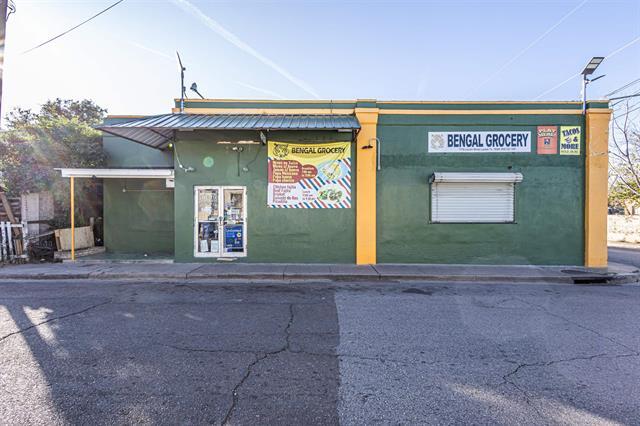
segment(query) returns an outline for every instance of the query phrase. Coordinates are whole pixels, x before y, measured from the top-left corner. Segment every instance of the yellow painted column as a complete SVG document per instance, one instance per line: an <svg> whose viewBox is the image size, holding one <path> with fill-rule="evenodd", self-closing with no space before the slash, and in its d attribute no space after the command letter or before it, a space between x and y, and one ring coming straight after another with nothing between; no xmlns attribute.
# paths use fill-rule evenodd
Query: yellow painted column
<svg viewBox="0 0 640 426"><path fill-rule="evenodd" d="M355 113L360 123L361 127L356 143L356 264L376 264L376 198L377 136L378 108L356 108Z"/></svg>
<svg viewBox="0 0 640 426"><path fill-rule="evenodd" d="M585 267L602 268L607 267L608 262L607 253L607 216L608 194L608 152L609 126L611 115L611 109L587 110L586 114L585 181Z"/></svg>
<svg viewBox="0 0 640 426"><path fill-rule="evenodd" d="M75 261L75 210L74 187L74 178L72 175L70 178L70 214L71 236L71 261Z"/></svg>

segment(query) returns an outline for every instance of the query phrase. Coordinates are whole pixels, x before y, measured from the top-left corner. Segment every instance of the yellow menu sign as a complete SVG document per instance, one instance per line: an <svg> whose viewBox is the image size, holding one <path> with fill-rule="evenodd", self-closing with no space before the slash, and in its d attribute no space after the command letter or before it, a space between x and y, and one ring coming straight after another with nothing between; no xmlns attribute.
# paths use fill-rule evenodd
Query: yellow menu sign
<svg viewBox="0 0 640 426"><path fill-rule="evenodd" d="M268 206L275 208L351 208L351 142L314 143L302 144L270 141L268 145Z"/></svg>
<svg viewBox="0 0 640 426"><path fill-rule="evenodd" d="M560 126L560 155L580 155L581 149L581 126Z"/></svg>

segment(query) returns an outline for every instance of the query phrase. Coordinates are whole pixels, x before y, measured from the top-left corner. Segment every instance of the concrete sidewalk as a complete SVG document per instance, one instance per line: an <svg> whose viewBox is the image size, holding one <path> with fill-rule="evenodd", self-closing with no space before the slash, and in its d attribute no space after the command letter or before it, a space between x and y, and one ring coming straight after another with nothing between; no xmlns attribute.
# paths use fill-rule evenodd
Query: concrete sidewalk
<svg viewBox="0 0 640 426"><path fill-rule="evenodd" d="M563 283L596 282L627 283L640 281L640 271L635 267L619 264L610 264L608 271L594 271L579 267L521 266L463 265L389 264L368 265L336 264L267 264L233 263L200 264L190 263L106 263L78 262L70 263L11 265L0 266L0 279L37 279L41 280L96 279L110 279L225 280L230 279L253 280L319 280L342 281L406 281L410 280L437 281L528 282L559 282Z"/></svg>

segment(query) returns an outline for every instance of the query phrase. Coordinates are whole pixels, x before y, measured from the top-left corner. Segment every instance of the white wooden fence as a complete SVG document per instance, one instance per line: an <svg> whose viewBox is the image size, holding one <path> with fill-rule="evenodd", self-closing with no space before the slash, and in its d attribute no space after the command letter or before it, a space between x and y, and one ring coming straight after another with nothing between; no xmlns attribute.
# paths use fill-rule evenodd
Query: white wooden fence
<svg viewBox="0 0 640 426"><path fill-rule="evenodd" d="M18 259L28 259L28 230L27 223L25 222L13 224L10 222L1 221L0 224L0 262L6 262L15 261ZM15 228L19 230L19 236L14 232Z"/></svg>

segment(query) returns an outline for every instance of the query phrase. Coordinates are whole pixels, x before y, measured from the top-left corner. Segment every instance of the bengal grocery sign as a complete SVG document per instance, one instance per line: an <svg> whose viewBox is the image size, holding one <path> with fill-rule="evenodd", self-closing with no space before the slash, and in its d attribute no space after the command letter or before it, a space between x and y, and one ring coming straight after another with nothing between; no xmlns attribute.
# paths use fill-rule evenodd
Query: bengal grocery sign
<svg viewBox="0 0 640 426"><path fill-rule="evenodd" d="M351 208L351 142L337 142L317 144L300 144L270 141L268 145L268 206L274 208Z"/></svg>
<svg viewBox="0 0 640 426"><path fill-rule="evenodd" d="M531 131L453 131L449 132L428 132L428 152L433 153L481 153L504 152L531 152Z"/></svg>

